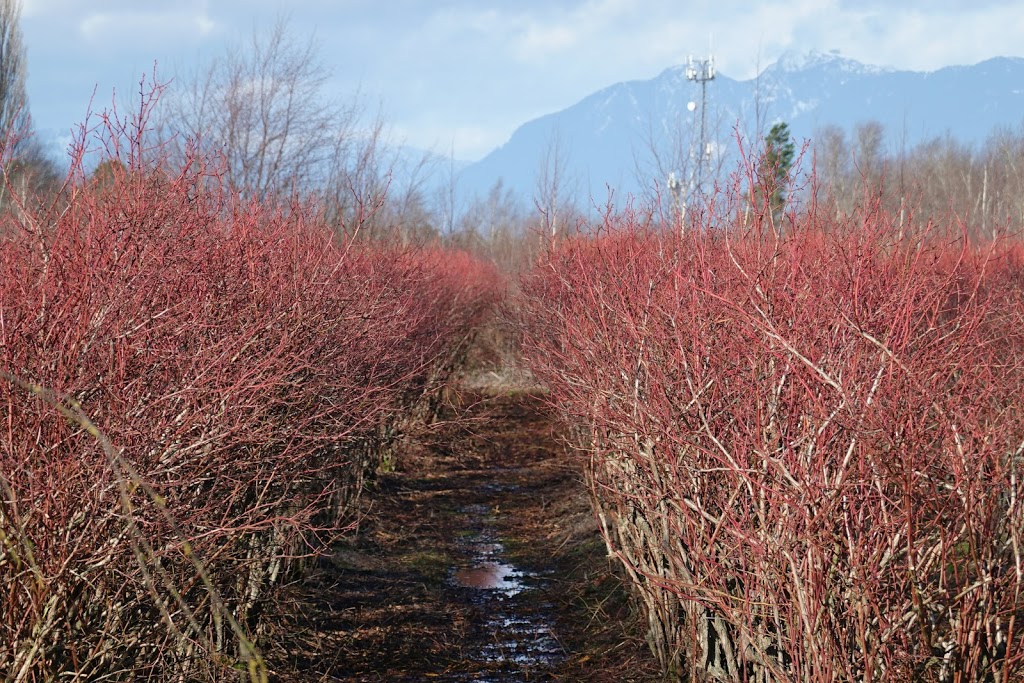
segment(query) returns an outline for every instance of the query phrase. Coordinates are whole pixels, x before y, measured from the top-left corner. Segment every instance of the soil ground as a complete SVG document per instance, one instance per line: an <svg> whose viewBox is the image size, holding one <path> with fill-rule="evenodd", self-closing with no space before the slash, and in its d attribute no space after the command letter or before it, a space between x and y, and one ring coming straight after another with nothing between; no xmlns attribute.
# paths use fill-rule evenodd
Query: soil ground
<svg viewBox="0 0 1024 683"><path fill-rule="evenodd" d="M554 421L539 395L529 390L476 390L458 396L457 418L400 454L397 471L377 475L363 499L363 512L357 532L299 584L287 588L288 611L276 625L274 643L267 654L275 679L282 681L584 681L647 682L661 679L648 651L621 578L606 554L577 468L559 440Z"/></svg>

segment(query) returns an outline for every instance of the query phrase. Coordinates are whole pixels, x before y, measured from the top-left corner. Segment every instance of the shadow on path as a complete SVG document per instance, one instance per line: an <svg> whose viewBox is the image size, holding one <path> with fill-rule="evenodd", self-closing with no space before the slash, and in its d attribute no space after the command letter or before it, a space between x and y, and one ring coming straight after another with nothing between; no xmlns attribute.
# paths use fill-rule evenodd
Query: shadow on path
<svg viewBox="0 0 1024 683"><path fill-rule="evenodd" d="M357 534L315 569L306 580L285 590L282 618L273 632L267 656L278 680L327 681L475 681L499 683L526 681L659 681L646 645L626 632L638 630L621 582L608 561L577 473L555 435L552 421L539 397L523 392L511 394L475 394L463 396L464 416L423 444L400 456L400 471L379 475L364 499L364 514Z"/></svg>

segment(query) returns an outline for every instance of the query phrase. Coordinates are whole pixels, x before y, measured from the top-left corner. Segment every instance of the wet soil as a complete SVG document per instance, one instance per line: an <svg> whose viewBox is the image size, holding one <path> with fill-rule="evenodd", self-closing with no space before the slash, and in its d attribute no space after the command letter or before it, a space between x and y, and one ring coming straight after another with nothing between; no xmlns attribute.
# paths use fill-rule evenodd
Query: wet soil
<svg viewBox="0 0 1024 683"><path fill-rule="evenodd" d="M450 424L401 452L397 471L379 474L365 495L358 530L299 583L287 587L266 655L276 681L475 681L501 683L524 681L660 681L620 576L606 556L577 468L557 437L553 420L540 397L528 391L478 391L461 394Z"/></svg>

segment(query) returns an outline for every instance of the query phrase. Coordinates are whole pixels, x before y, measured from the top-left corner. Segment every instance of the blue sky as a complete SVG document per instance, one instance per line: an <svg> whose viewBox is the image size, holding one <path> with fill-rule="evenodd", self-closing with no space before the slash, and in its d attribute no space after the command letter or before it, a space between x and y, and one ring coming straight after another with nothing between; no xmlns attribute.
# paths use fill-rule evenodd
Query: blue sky
<svg viewBox="0 0 1024 683"><path fill-rule="evenodd" d="M358 90L375 108L379 103L395 140L474 161L505 141L516 127L531 119L566 107L598 89L622 80L650 78L692 54L703 55L711 42L720 71L734 78L748 78L787 50L840 50L843 55L868 63L919 70L974 63L998 55L1020 55L1024 47L1024 15L1018 1L890 0L791 0L754 3L731 0L419 0L207 0L23 0L22 28L28 50L30 106L37 129L66 133L83 118L95 90L94 110L108 106L116 89L118 102L128 101L142 74L156 63L161 80L189 72L287 14L293 34L316 41L323 64L332 72L331 93L346 99Z"/></svg>

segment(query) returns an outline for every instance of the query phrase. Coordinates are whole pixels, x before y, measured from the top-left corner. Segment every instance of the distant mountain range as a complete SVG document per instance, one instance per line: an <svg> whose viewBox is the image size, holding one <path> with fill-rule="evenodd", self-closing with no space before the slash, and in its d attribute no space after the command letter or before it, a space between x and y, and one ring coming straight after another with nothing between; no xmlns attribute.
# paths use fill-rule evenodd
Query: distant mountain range
<svg viewBox="0 0 1024 683"><path fill-rule="evenodd" d="M707 138L721 150L736 150L736 130L746 137L758 137L756 122L760 110L761 136L774 122L785 121L798 143L828 124L850 132L856 124L873 120L883 124L889 149L901 143L909 146L945 133L964 143L979 144L999 125L1018 127L1024 120L1024 58L999 57L971 66L951 66L931 72L904 71L862 64L836 52L789 53L763 70L756 79L739 81L719 72L707 85ZM563 167L562 180L578 190L577 200L587 204L591 197L603 203L610 185L620 197L666 179L652 177L651 149L669 157L672 148L693 143L700 110L700 86L686 78L685 66L672 66L653 79L624 82L606 87L570 107L523 124L505 144L461 171L458 190L463 196L484 195L498 180L527 200L535 194L544 158L557 149ZM686 105L695 102L693 112Z"/></svg>
<svg viewBox="0 0 1024 683"><path fill-rule="evenodd" d="M857 124L873 120L883 124L889 151L947 134L966 144L980 144L998 125L1020 129L1024 121L1024 57L998 57L970 66L951 66L930 72L913 72L863 64L834 52L787 53L752 79L740 81L720 72L707 85L707 138L730 171L736 164L736 132L748 140L764 134L774 122L785 121L796 141L811 140L823 125L837 126L849 134ZM686 65L676 65L653 78L612 84L563 110L523 123L507 142L477 162L467 163L404 146L391 151L395 165L394 188L417 182L429 198L446 191L453 173L457 176L456 193L464 201L487 195L498 179L528 207L532 207L543 163L557 151L563 192L585 208L593 200L602 205L611 186L618 197L642 194L656 182L664 186L666 173L656 172L651 151L664 155L662 171L677 170L684 178L687 171L671 164L672 154L686 159L695 148L700 109L700 86L686 78ZM58 163L66 164L68 131L40 130L36 134Z"/></svg>

